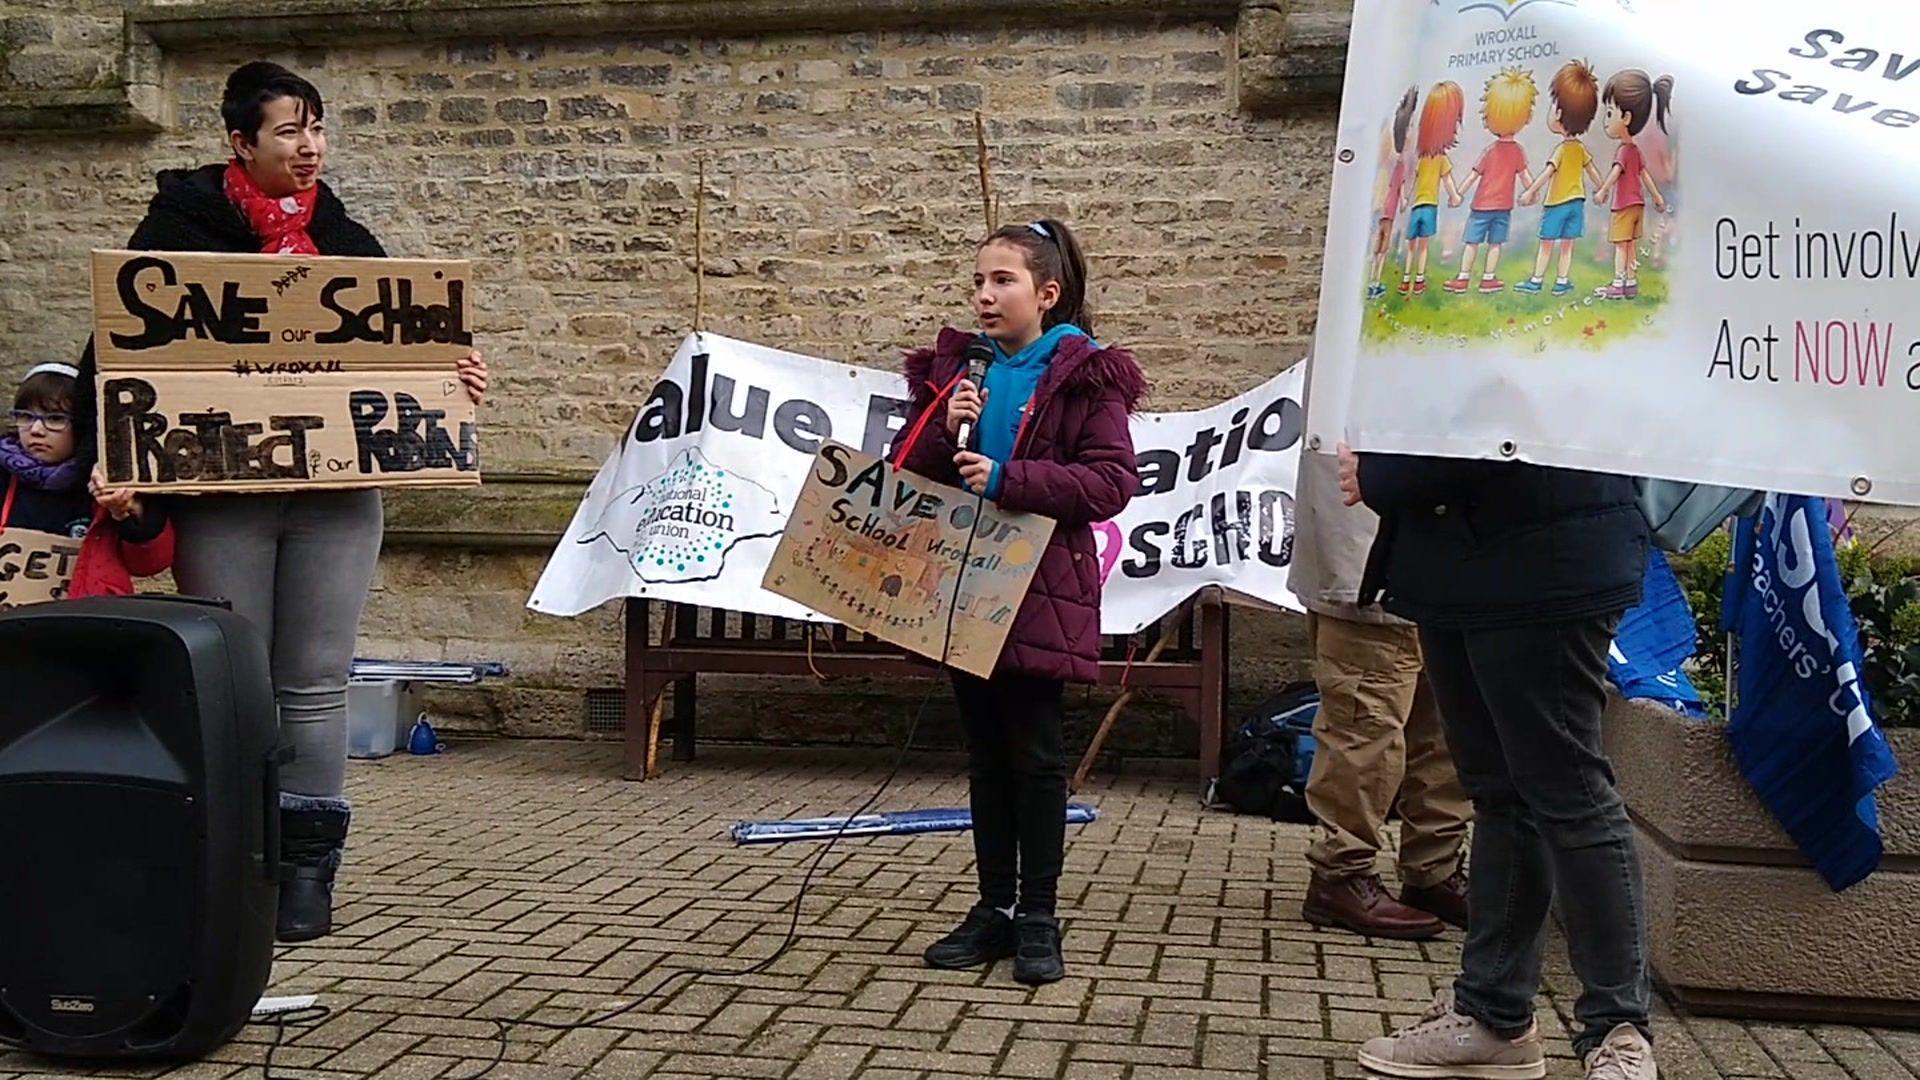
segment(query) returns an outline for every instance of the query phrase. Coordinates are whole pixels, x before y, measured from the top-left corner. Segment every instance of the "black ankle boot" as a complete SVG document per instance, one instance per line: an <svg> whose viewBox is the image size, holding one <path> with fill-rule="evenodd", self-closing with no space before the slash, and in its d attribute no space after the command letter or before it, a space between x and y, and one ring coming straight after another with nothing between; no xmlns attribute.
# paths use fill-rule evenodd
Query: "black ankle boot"
<svg viewBox="0 0 1920 1080"><path fill-rule="evenodd" d="M281 873L276 930L278 940L285 943L305 942L325 936L331 931L332 885L342 858L350 817L349 805L345 799L281 793Z"/></svg>

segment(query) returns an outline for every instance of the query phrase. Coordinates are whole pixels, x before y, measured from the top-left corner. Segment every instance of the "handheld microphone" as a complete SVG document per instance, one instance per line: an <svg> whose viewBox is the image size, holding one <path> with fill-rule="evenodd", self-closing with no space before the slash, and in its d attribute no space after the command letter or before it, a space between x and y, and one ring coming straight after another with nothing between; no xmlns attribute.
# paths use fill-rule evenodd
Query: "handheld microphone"
<svg viewBox="0 0 1920 1080"><path fill-rule="evenodd" d="M991 344L983 340L976 340L965 350L968 369L966 379L983 389L985 376L995 359L995 350ZM970 449L974 425L972 421L962 421L957 434L960 449Z"/></svg>

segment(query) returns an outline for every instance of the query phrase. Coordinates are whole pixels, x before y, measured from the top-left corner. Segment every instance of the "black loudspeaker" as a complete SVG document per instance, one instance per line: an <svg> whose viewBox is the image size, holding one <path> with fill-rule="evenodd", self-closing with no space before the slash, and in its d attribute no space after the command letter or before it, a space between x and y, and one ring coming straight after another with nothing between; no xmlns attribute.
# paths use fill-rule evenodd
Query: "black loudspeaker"
<svg viewBox="0 0 1920 1080"><path fill-rule="evenodd" d="M117 597L32 605L0 617L0 1042L37 1054L107 1058L194 1058L228 1040L246 1023L269 978L277 902L278 825L277 718L266 647L251 623L217 605L163 598Z"/></svg>

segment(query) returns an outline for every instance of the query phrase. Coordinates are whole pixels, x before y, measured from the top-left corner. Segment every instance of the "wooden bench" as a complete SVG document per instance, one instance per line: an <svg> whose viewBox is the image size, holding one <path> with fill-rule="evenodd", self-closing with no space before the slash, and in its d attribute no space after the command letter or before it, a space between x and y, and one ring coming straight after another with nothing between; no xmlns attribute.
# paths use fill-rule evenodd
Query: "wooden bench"
<svg viewBox="0 0 1920 1080"><path fill-rule="evenodd" d="M839 625L810 627L805 622L681 605L665 605L664 619L655 619L657 600L635 598L626 601L625 774L630 779L645 779L650 750L658 744L656 701L672 688L674 759L694 760L698 675L768 675L802 677L866 677L927 678L939 675L935 663ZM1152 662L1145 661L1167 621L1143 631L1137 642L1123 637L1104 638L1100 683L1169 697L1181 704L1198 727L1202 785L1218 775L1225 728L1225 697L1228 666L1227 609L1213 589L1195 600L1193 618L1179 619L1175 636Z"/></svg>

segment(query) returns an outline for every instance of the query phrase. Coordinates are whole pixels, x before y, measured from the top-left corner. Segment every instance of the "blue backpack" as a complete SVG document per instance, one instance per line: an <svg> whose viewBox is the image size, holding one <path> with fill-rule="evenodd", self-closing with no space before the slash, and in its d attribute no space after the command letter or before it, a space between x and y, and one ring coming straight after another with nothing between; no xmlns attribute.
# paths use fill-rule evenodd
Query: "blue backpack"
<svg viewBox="0 0 1920 1080"><path fill-rule="evenodd" d="M1311 824L1314 820L1304 798L1316 748L1312 730L1321 697L1312 682L1291 684L1266 701L1225 741L1223 770L1213 790L1216 798L1238 813L1256 814L1284 822Z"/></svg>

